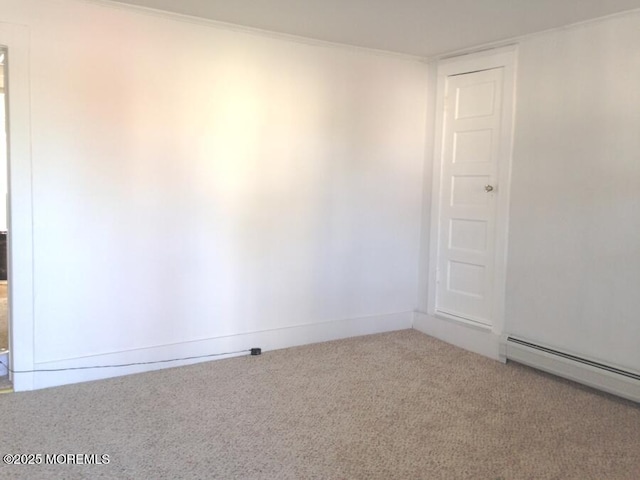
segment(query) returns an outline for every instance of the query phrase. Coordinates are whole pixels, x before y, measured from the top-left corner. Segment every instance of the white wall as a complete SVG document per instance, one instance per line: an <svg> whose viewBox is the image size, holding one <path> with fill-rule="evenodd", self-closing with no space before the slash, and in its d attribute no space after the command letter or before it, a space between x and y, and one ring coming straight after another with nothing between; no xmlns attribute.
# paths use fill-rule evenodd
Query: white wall
<svg viewBox="0 0 640 480"><path fill-rule="evenodd" d="M30 35L31 126L34 252L34 366L43 368L210 353L223 348L274 347L410 326L410 311L426 306L426 260L428 227L422 233L423 256L419 257L424 132L433 125L426 122L427 66L405 58L236 31L70 0L0 0L0 22L29 26ZM640 188L639 137L640 17L637 13L520 40L511 204L505 332L640 371L637 347L640 273ZM34 387L130 372L109 371L37 375ZM427 152L422 219L428 225L431 155Z"/></svg>
<svg viewBox="0 0 640 480"><path fill-rule="evenodd" d="M510 334L578 355L640 372L640 324L638 317L640 310L640 105L640 11L522 38L518 42L515 123L509 222L509 240L504 331L494 332L489 340L484 333L449 322L433 323L425 313L416 314L416 327L460 346L489 355L490 346L499 347L501 334ZM425 189L419 310L426 312L428 288L429 214L432 156L428 154L424 183ZM428 145L433 148L433 128L429 127ZM437 68L437 61L429 65L433 75ZM430 125L436 113L429 108ZM430 89L430 99L436 93Z"/></svg>
<svg viewBox="0 0 640 480"><path fill-rule="evenodd" d="M558 348L640 371L640 208L640 43L640 13L635 13L530 38L520 43L516 124L513 163L506 316L507 331Z"/></svg>
<svg viewBox="0 0 640 480"><path fill-rule="evenodd" d="M409 326L416 301L426 105L427 66L407 58L229 30L151 14L72 1L0 0L0 21L30 27L30 53L34 255L34 363L41 368L156 357L204 353L220 346L206 340L331 321L329 334L303 329L284 343L292 344ZM120 371L68 374L39 374L35 387L125 373ZM236 340L233 346L262 346Z"/></svg>
<svg viewBox="0 0 640 480"><path fill-rule="evenodd" d="M421 228L419 272L418 279L418 288L417 311L424 313L428 311L429 274L431 222L433 173L434 151L434 141L436 126L437 67L437 62L430 62L428 66L427 94L428 98L426 127L427 135L427 147L425 153L425 166L423 171L422 223Z"/></svg>

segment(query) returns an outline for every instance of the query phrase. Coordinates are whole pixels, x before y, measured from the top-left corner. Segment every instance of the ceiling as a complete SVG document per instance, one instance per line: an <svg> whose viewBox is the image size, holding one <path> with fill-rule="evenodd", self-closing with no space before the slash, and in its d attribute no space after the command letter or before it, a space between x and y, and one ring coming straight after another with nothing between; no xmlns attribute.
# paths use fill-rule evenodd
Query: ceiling
<svg viewBox="0 0 640 480"><path fill-rule="evenodd" d="M458 50L540 31L640 7L640 0L115 0L119 2L278 32L327 41L427 57L431 57Z"/></svg>

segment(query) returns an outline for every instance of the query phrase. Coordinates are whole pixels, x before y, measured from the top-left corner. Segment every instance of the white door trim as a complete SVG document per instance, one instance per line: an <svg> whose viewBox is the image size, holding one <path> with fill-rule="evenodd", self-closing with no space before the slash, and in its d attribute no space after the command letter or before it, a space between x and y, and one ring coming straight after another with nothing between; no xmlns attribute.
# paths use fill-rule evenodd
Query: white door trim
<svg viewBox="0 0 640 480"><path fill-rule="evenodd" d="M438 261L440 213L441 209L440 200L442 188L442 162L444 130L444 114L446 79L448 76L504 67L502 115L503 127L500 141L501 157L498 174L498 183L500 187L500 194L497 200L495 250L495 287L492 302L493 320L492 333L500 335L504 328L504 313L507 253L509 203L512 149L515 105L515 82L517 45L510 46L442 60L438 63L437 78L435 134L433 165L433 174L428 284L428 314L439 317L443 314L436 314L436 286Z"/></svg>
<svg viewBox="0 0 640 480"><path fill-rule="evenodd" d="M0 45L8 49L6 74L8 106L8 196L9 200L8 213L8 269L10 336L9 340L10 352L10 367L15 370L32 370L34 365L34 310L32 174L30 124L29 27L0 22ZM33 390L33 373L12 375L14 391Z"/></svg>

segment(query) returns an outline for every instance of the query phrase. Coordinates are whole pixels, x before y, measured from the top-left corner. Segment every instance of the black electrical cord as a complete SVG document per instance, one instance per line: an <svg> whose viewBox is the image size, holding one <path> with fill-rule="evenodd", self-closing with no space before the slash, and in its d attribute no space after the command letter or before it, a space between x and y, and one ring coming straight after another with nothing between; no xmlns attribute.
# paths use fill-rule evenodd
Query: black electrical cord
<svg viewBox="0 0 640 480"><path fill-rule="evenodd" d="M52 369L17 370L13 370L6 364L0 360L0 362L10 373L27 373L50 372L55 372L75 370L95 369L104 368L116 368L143 365L155 364L206 358L211 357L245 353L249 353L253 356L261 354L261 348L252 348L245 350L230 352L209 354L203 355L161 360L141 362L135 362L124 364L103 365L89 366L72 367Z"/></svg>

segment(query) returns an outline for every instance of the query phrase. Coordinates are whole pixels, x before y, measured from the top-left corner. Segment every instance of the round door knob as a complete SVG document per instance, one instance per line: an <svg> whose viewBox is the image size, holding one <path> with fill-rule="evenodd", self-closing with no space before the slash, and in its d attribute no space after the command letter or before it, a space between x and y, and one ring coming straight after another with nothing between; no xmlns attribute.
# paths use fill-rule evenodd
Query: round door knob
<svg viewBox="0 0 640 480"><path fill-rule="evenodd" d="M488 192L492 192L494 189L495 188L491 185L485 185L485 191Z"/></svg>

